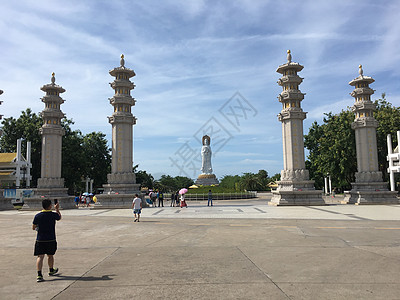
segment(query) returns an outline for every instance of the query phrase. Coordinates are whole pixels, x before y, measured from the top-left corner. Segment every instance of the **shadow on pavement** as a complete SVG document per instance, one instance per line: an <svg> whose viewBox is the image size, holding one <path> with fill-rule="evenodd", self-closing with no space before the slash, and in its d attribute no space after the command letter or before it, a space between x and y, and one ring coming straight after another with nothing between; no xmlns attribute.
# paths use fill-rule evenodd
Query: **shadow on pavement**
<svg viewBox="0 0 400 300"><path fill-rule="evenodd" d="M113 280L112 276L116 276L115 274L109 275L104 275L100 277L94 276L82 276L84 277L76 276L65 276L60 273L59 275L51 277L54 279L52 281L64 280L77 281L100 281Z"/></svg>

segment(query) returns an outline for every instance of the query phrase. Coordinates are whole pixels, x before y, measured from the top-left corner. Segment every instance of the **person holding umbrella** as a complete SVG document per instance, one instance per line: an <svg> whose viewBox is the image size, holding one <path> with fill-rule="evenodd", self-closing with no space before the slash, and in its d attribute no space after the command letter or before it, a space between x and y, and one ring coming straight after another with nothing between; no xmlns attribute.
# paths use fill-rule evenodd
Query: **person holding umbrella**
<svg viewBox="0 0 400 300"><path fill-rule="evenodd" d="M182 188L179 192L180 196L181 194L180 201L180 205L181 209L182 207L186 207L187 209L187 205L185 199L185 194L188 190L186 188Z"/></svg>

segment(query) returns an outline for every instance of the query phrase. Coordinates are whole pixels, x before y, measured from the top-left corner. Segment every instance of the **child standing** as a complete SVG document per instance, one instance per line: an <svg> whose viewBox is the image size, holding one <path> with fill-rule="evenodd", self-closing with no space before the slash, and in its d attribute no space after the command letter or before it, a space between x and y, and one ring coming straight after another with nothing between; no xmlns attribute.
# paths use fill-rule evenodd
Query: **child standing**
<svg viewBox="0 0 400 300"><path fill-rule="evenodd" d="M135 197L132 204L132 207L135 219L134 222L138 222L140 221L140 217L142 206L142 202L141 198L139 198L138 194L135 194Z"/></svg>

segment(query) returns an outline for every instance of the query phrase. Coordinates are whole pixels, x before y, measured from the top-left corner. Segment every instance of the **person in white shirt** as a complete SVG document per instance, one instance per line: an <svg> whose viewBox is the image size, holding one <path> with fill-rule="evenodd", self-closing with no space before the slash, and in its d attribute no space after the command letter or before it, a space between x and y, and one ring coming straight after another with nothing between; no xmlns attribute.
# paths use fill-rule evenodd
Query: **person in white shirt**
<svg viewBox="0 0 400 300"><path fill-rule="evenodd" d="M139 198L138 194L135 194L135 197L132 203L132 207L135 219L134 222L139 222L142 206L142 202L141 198Z"/></svg>

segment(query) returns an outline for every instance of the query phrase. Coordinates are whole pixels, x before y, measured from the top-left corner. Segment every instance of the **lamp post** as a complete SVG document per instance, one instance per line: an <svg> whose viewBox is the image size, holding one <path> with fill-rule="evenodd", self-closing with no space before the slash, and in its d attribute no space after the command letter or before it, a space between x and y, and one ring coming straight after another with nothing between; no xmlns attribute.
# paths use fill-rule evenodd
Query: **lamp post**
<svg viewBox="0 0 400 300"><path fill-rule="evenodd" d="M324 176L324 189L326 196L328 193L328 178L326 177L329 175Z"/></svg>

